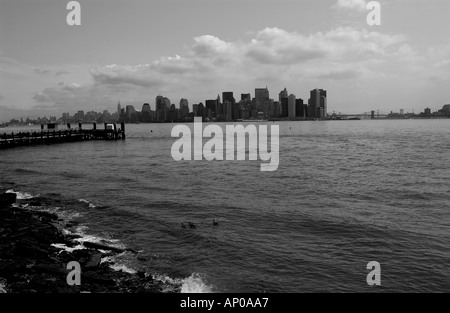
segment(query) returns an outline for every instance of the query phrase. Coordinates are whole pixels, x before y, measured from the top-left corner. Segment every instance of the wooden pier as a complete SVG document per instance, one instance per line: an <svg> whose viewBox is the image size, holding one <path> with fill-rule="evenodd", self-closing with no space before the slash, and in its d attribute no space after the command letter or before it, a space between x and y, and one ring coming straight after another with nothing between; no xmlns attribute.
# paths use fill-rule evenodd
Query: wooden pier
<svg viewBox="0 0 450 313"><path fill-rule="evenodd" d="M104 123L104 129L97 129L97 124L93 123L93 129L83 129L81 123L78 124L78 129L70 127L70 124L67 124L67 129L61 130L57 130L55 124L48 124L46 131L42 123L40 131L27 132L7 133L0 134L0 149L22 146L41 144L48 144L70 142L75 142L91 140L125 140L125 127L124 123L121 123L121 128L118 129L116 123Z"/></svg>

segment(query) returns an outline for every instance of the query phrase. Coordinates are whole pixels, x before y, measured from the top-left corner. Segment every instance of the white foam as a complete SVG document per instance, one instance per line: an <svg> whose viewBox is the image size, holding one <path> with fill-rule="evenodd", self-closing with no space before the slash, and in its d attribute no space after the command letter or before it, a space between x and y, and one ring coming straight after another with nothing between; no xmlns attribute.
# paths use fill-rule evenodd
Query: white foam
<svg viewBox="0 0 450 313"><path fill-rule="evenodd" d="M0 281L0 294L3 293L7 293L7 292L4 288L6 287L4 282Z"/></svg>
<svg viewBox="0 0 450 313"><path fill-rule="evenodd" d="M7 190L6 193L15 193L17 197L18 200L26 200L34 198L34 196L29 193L23 192L17 192L11 189L9 190Z"/></svg>
<svg viewBox="0 0 450 313"><path fill-rule="evenodd" d="M123 264L114 264L110 265L110 268L114 269L113 270L126 272L131 274L135 274L136 272L136 271L130 268Z"/></svg>
<svg viewBox="0 0 450 313"><path fill-rule="evenodd" d="M90 235L86 234L85 232L88 228L88 227L84 225L82 226L78 226L76 229L74 234L81 236L81 238L77 238L73 240L81 244L85 242L89 242L101 244L107 246L114 248L122 249L126 249L126 246L123 244L117 239L113 239L101 237L100 236Z"/></svg>
<svg viewBox="0 0 450 313"><path fill-rule="evenodd" d="M180 278L172 278L168 276L160 275L153 275L153 279L161 282L164 284L172 285L175 287L181 287L181 293L212 293L212 288L206 284L203 280L202 275L197 273L193 273L192 275L184 279ZM166 291L172 291L169 287Z"/></svg>
<svg viewBox="0 0 450 313"><path fill-rule="evenodd" d="M96 205L95 205L89 201L82 198L81 198L77 201L88 204L90 206L88 207L92 209L96 208Z"/></svg>
<svg viewBox="0 0 450 313"><path fill-rule="evenodd" d="M195 273L190 276L190 277L183 279L183 281L181 289L181 293L210 293L212 292L211 287L207 285L204 283L200 274Z"/></svg>
<svg viewBox="0 0 450 313"><path fill-rule="evenodd" d="M64 250L70 253L76 250L80 250L85 249L85 247L81 245L78 245L72 248L68 247L64 244L52 244L50 245L56 248Z"/></svg>

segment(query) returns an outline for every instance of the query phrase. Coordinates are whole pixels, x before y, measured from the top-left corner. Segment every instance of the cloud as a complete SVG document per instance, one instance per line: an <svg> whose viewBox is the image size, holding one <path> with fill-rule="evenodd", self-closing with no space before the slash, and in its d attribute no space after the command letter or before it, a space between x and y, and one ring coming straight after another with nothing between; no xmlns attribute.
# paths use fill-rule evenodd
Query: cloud
<svg viewBox="0 0 450 313"><path fill-rule="evenodd" d="M66 75L70 74L70 72L61 70L58 71L54 74L57 76Z"/></svg>
<svg viewBox="0 0 450 313"><path fill-rule="evenodd" d="M308 34L297 32L291 32L278 28L266 28L251 34L248 40L226 41L211 35L200 36L193 38L193 43L180 53L151 60L146 65L114 64L93 66L89 68L90 80L83 83L73 84L56 81L53 86L34 93L32 97L39 107L44 108L52 105L59 108L110 106L119 99L136 99L137 103L153 101L155 95L160 93L172 98L173 103L183 97L189 97L191 103L208 99L225 90L248 91L258 86L283 86L290 83L316 86L320 83L334 83L365 80L372 83L377 79L381 81L401 75L408 77L408 73L417 72L424 63L425 58L409 43L408 38L399 34L386 33L350 27L338 27L327 31ZM431 52L437 55L438 51Z"/></svg>
<svg viewBox="0 0 450 313"><path fill-rule="evenodd" d="M337 9L346 9L360 11L365 11L367 8L367 4L366 0L338 0L337 3L332 6L332 8Z"/></svg>
<svg viewBox="0 0 450 313"><path fill-rule="evenodd" d="M360 71L354 70L340 70L342 71L336 70L338 71L331 71L327 73L321 74L315 77L321 79L342 80L354 79L362 76L364 74Z"/></svg>
<svg viewBox="0 0 450 313"><path fill-rule="evenodd" d="M49 70L45 70L37 68L34 71L35 74L38 75L47 75L51 74L51 71Z"/></svg>

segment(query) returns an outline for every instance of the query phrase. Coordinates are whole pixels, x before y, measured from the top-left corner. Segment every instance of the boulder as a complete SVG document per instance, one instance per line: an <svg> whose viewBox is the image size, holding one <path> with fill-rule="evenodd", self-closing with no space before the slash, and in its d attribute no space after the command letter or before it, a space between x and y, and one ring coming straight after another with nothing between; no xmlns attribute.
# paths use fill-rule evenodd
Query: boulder
<svg viewBox="0 0 450 313"><path fill-rule="evenodd" d="M0 194L0 205L10 205L15 203L17 198L17 195L14 193L2 193L4 194Z"/></svg>

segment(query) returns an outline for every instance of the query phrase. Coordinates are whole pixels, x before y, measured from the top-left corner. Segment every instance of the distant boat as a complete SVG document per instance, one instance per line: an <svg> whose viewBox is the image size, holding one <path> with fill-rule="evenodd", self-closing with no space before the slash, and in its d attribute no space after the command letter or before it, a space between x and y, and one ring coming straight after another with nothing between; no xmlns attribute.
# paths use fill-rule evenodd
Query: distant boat
<svg viewBox="0 0 450 313"><path fill-rule="evenodd" d="M349 120L362 120L360 118L356 117L352 118L347 119Z"/></svg>
<svg viewBox="0 0 450 313"><path fill-rule="evenodd" d="M8 124L4 123L2 124L0 124L0 128L4 128L10 126Z"/></svg>

